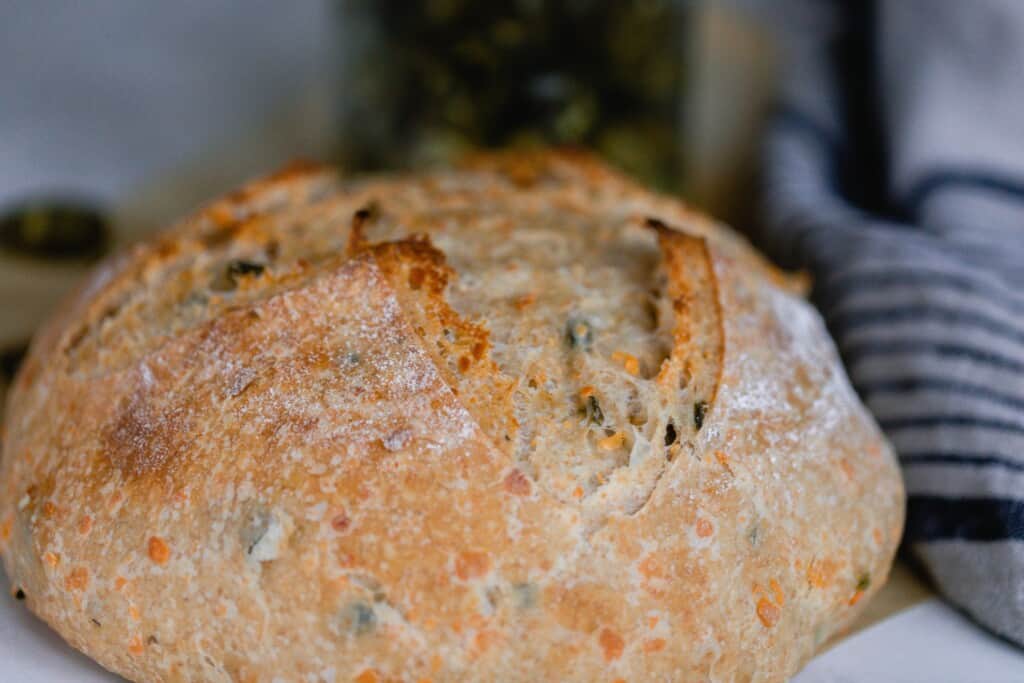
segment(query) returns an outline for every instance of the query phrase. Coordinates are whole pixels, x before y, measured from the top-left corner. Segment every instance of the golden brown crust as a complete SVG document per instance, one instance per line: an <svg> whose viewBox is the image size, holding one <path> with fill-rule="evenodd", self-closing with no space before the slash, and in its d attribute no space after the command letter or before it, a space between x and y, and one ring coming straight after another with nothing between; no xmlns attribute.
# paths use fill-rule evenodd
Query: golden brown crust
<svg viewBox="0 0 1024 683"><path fill-rule="evenodd" d="M903 493L891 450L852 392L816 313L782 288L776 272L734 235L667 198L651 195L580 153L484 156L469 161L465 170L341 183L323 171L297 171L250 185L105 267L40 335L9 402L0 473L0 547L8 574L27 596L27 605L76 647L132 680L327 681L782 681L794 673L826 638L851 620L884 581L901 531ZM603 425L614 434L658 428L704 402L695 425L673 424L673 443L641 460L630 457L576 499L562 496L550 473L521 452L517 416L527 378L509 373L509 358L530 349L506 348L509 320L539 320L563 304L514 273L531 264L504 259L519 242L526 259L560 248L559 229L609 247L585 253L613 270L639 259L661 264L667 278L658 297L673 301L667 356L622 354L625 387L656 383L645 426ZM550 350L570 380L598 360L594 350ZM473 279L484 262L510 274L511 290ZM658 238L631 230L651 218ZM563 339L562 325L537 339ZM474 291L488 304L474 309Z"/></svg>
<svg viewBox="0 0 1024 683"><path fill-rule="evenodd" d="M681 374L683 380L696 388L695 396L703 405L700 410L709 410L716 398L721 375L724 352L723 314L713 262L705 239L691 236L670 228L658 219L649 218L645 224L656 232L668 275L668 292L676 316L673 353L668 362L662 366L660 381L670 381L669 370L676 369L671 379L678 381Z"/></svg>

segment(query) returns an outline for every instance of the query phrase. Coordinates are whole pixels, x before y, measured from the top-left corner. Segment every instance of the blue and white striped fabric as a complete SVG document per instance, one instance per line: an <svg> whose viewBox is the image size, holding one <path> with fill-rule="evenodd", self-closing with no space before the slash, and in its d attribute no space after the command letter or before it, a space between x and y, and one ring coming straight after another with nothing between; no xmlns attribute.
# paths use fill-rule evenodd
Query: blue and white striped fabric
<svg viewBox="0 0 1024 683"><path fill-rule="evenodd" d="M764 161L765 245L783 264L810 269L816 280L814 296L835 336L853 382L900 454L909 497L904 550L927 570L946 597L995 632L1024 646L1024 2L1013 0L882 0L856 3L815 0L781 0L776 10L786 57L780 110L767 137Z"/></svg>

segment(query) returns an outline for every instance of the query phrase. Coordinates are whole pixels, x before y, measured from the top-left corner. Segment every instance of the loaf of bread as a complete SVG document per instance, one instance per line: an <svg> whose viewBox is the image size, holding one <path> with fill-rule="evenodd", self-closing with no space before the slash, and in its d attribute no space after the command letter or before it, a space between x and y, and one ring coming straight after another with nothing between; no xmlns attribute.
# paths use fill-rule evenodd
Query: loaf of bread
<svg viewBox="0 0 1024 683"><path fill-rule="evenodd" d="M903 522L903 491L893 453L851 389L821 321L791 279L774 270L738 236L667 197L653 195L578 152L482 155L455 169L403 176L342 179L326 170L297 166L245 187L102 266L36 338L8 400L0 477L0 547L7 573L26 605L75 647L129 679L141 681L531 682L784 681L857 612L886 579Z"/></svg>

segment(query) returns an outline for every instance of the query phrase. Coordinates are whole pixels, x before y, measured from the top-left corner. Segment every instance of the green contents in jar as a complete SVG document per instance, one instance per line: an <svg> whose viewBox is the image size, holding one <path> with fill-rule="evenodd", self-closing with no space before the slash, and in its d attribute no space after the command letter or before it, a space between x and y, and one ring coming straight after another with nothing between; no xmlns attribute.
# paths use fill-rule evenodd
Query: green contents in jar
<svg viewBox="0 0 1024 683"><path fill-rule="evenodd" d="M591 147L625 170L663 189L677 190L680 165L678 129L683 75L685 4L679 0L524 0L496 3L444 0L408 3L397 0L342 0L346 76L342 91L341 162L350 169L368 170L445 162L478 147L561 145Z"/></svg>

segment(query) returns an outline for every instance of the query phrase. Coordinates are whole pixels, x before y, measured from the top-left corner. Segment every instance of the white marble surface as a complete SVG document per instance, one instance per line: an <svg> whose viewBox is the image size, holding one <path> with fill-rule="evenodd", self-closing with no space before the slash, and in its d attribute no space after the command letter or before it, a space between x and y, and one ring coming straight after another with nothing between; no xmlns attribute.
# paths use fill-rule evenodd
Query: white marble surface
<svg viewBox="0 0 1024 683"><path fill-rule="evenodd" d="M937 598L932 598L857 634L816 658L794 679L792 683L1019 683L1024 680L1024 652L1013 646L988 634Z"/></svg>

